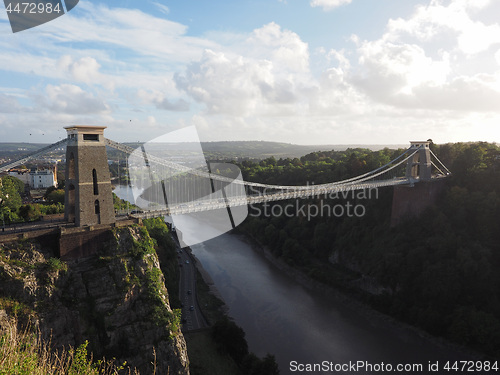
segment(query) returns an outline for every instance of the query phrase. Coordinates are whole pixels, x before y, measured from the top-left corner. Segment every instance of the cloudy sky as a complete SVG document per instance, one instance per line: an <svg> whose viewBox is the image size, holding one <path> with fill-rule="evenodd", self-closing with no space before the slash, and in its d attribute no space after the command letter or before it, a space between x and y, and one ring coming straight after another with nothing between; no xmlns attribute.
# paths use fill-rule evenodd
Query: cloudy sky
<svg viewBox="0 0 500 375"><path fill-rule="evenodd" d="M46 24L13 34L5 10L0 8L0 141L54 142L65 136L64 126L76 124L106 125L106 136L117 141L145 141L188 125L196 125L203 141L226 140L262 140L309 144L403 144L409 141L432 138L437 143L480 140L500 142L500 0L193 0L175 1L153 0L82 0L71 12Z"/></svg>

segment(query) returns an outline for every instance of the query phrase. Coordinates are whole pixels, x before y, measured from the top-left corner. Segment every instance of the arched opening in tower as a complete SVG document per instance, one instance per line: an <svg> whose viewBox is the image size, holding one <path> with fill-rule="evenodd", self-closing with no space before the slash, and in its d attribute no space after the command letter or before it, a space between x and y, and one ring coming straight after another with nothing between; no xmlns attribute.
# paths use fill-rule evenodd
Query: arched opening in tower
<svg viewBox="0 0 500 375"><path fill-rule="evenodd" d="M97 174L96 169L93 169L92 173L93 179L93 189L94 195L98 195L99 193L98 189L98 185Z"/></svg>
<svg viewBox="0 0 500 375"><path fill-rule="evenodd" d="M97 224L101 224L100 213L100 203L98 199L96 199L94 203L95 214L97 215Z"/></svg>
<svg viewBox="0 0 500 375"><path fill-rule="evenodd" d="M68 197L68 205L67 210L68 216L67 220L70 222L74 222L75 220L75 195L76 197L75 190L75 186L71 183L68 188L68 193L67 191Z"/></svg>
<svg viewBox="0 0 500 375"><path fill-rule="evenodd" d="M68 177L70 180L75 179L76 174L75 167L75 158L73 153L71 153L68 161L67 166L69 173L68 172Z"/></svg>

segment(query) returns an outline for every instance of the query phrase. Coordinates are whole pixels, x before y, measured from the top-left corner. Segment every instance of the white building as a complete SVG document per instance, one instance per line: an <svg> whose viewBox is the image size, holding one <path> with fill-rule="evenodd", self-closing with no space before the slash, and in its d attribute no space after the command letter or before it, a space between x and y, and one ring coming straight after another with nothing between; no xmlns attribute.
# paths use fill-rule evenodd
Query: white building
<svg viewBox="0 0 500 375"><path fill-rule="evenodd" d="M32 169L29 174L30 175L29 184L32 189L37 189L48 188L52 186L57 187L57 180L53 170L48 169L42 170Z"/></svg>

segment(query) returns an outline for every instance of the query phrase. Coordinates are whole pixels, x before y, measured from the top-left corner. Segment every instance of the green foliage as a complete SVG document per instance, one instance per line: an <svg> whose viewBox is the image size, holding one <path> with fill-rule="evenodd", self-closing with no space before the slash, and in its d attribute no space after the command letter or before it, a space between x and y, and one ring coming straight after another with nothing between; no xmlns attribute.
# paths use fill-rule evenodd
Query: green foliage
<svg viewBox="0 0 500 375"><path fill-rule="evenodd" d="M143 222L149 233L156 243L156 252L160 261L161 268L165 279L166 286L169 291L169 301L172 308L177 308L181 306L179 295L179 280L180 274L177 257L176 246L169 232L166 224L162 218L145 219Z"/></svg>
<svg viewBox="0 0 500 375"><path fill-rule="evenodd" d="M189 355L190 366L190 375L219 375L223 374L240 375L242 374L235 362L225 353L221 353L217 350L210 333L206 331L201 331L197 332L184 333L185 338Z"/></svg>
<svg viewBox="0 0 500 375"><path fill-rule="evenodd" d="M101 361L94 362L87 352L88 341L82 344L76 350L72 349L68 351L62 350L58 355L51 353L49 346L42 341L34 334L28 331L20 333L14 328L10 328L0 336L0 374L5 375L49 375L53 374L82 375L107 375L116 374L125 369L124 366L115 366L112 361Z"/></svg>
<svg viewBox="0 0 500 375"><path fill-rule="evenodd" d="M39 219L41 215L41 211L39 207L39 205L34 205L28 204L30 205L24 205L19 208L19 214L21 218L25 221L32 221L37 220Z"/></svg>
<svg viewBox="0 0 500 375"><path fill-rule="evenodd" d="M62 261L58 258L51 257L47 262L47 264L49 268L49 270L54 271L67 271L68 268L67 264Z"/></svg>
<svg viewBox="0 0 500 375"><path fill-rule="evenodd" d="M155 254L155 245L154 241L150 236L146 228L144 227L138 227L139 229L141 241L136 241L134 238L133 246L131 250L132 255L137 258L142 258L146 255L151 254Z"/></svg>
<svg viewBox="0 0 500 375"><path fill-rule="evenodd" d="M0 309L6 310L7 313L22 321L28 322L30 318L34 316L34 311L30 307L23 303L11 298L0 297Z"/></svg>
<svg viewBox="0 0 500 375"><path fill-rule="evenodd" d="M164 249L170 249L174 251L170 252L170 256L175 257L175 245L171 237L167 226L162 217L147 219L143 221L144 225L147 229L151 237L154 238L158 246L162 247Z"/></svg>
<svg viewBox="0 0 500 375"><path fill-rule="evenodd" d="M242 328L237 325L226 317L225 318L216 322L212 328L212 336L217 346L219 351L228 353L235 361L236 363L241 364L243 360L248 353L248 345L245 339L245 333Z"/></svg>
<svg viewBox="0 0 500 375"><path fill-rule="evenodd" d="M113 194L112 192L114 209L117 211L131 209L129 210L139 209L139 207L135 205L130 203L124 199L120 199L114 192Z"/></svg>
<svg viewBox="0 0 500 375"><path fill-rule="evenodd" d="M10 176L5 176L1 178L0 189L0 216L4 216L5 221L9 223L18 219L17 212L21 206L22 202L21 197L19 190L19 184L17 183L18 179ZM23 186L23 192L24 190L24 184Z"/></svg>
<svg viewBox="0 0 500 375"><path fill-rule="evenodd" d="M171 324L171 331L175 333L180 332L182 315L182 310L180 309L174 309L173 312L173 318Z"/></svg>
<svg viewBox="0 0 500 375"><path fill-rule="evenodd" d="M64 211L64 207L60 202L55 204L29 204L23 205L19 208L18 213L21 219L25 221L34 221L39 220L42 215L47 215L63 213Z"/></svg>
<svg viewBox="0 0 500 375"><path fill-rule="evenodd" d="M24 184L19 180L10 176L5 176L1 178L0 189L0 220L4 219L7 224L23 221L34 221L40 219L41 215L56 214L64 212L64 190L48 189L49 194L46 194L52 204L28 204L22 205L22 201L21 196L24 192Z"/></svg>
<svg viewBox="0 0 500 375"><path fill-rule="evenodd" d="M147 269L146 276L145 274L147 282L146 286L147 290L147 295L150 300L163 306L163 303L161 297L164 286L161 279L161 271L157 268Z"/></svg>
<svg viewBox="0 0 500 375"><path fill-rule="evenodd" d="M278 366L273 355L267 354L263 359L259 359L255 354L251 353L244 358L242 366L244 375L276 375L280 373Z"/></svg>
<svg viewBox="0 0 500 375"><path fill-rule="evenodd" d="M400 150L392 150L386 149L375 152L365 149L356 148L343 151L334 151L314 152L299 158L290 159L290 158L276 160L272 157L259 162L249 161L244 161L238 165L242 171L244 179L250 181L281 185L294 185L317 184L335 181L355 176L372 170L384 165L403 152Z"/></svg>
<svg viewBox="0 0 500 375"><path fill-rule="evenodd" d="M88 355L87 351L88 341L86 341L82 344L75 350L72 362L67 375L82 375L87 374L95 368L89 363L87 359Z"/></svg>
<svg viewBox="0 0 500 375"><path fill-rule="evenodd" d="M47 215L64 213L64 205L60 203L56 203L54 204L40 204L39 207L40 211L42 215Z"/></svg>
<svg viewBox="0 0 500 375"><path fill-rule="evenodd" d="M253 375L275 375L280 373L274 356L268 354L264 359L260 359L253 353L249 353L248 349L248 345L245 339L245 333L242 328L237 325L226 317L213 324L212 331L212 336L217 348L220 353L227 353L235 362L240 368L244 374Z"/></svg>
<svg viewBox="0 0 500 375"><path fill-rule="evenodd" d="M270 248L273 253L314 278L351 292L360 293L377 308L437 335L447 337L493 356L500 356L500 274L496 271L500 266L500 232L497 227L500 220L500 149L497 145L479 142L432 145L433 151L453 173L435 207L431 207L420 218L409 220L395 228L390 228L392 189L380 189L378 198L359 201L366 207L366 215L360 218L334 217L308 219L299 216L290 218L255 217L247 219L244 228L256 239ZM301 157L301 166L289 159L279 159L276 164L246 162L241 165L245 178L265 183L296 184L329 182L362 174L386 163L401 152L386 149L376 152L360 149L352 149L345 152L318 152ZM386 291L378 296L352 289L351 281L368 276ZM346 203L342 198L327 202L333 204ZM300 204L311 202L319 204L318 200L300 200ZM337 262L334 267L329 260Z"/></svg>
<svg viewBox="0 0 500 375"><path fill-rule="evenodd" d="M9 183L17 192L20 195L24 194L25 186L25 185L22 181L15 177L11 176L6 176L2 177L2 183Z"/></svg>
<svg viewBox="0 0 500 375"><path fill-rule="evenodd" d="M65 190L63 189L56 189L47 194L46 193L47 197L46 197L49 202L58 203L64 204L65 200Z"/></svg>
<svg viewBox="0 0 500 375"><path fill-rule="evenodd" d="M152 321L158 326L170 326L171 332L177 332L179 325L176 321L176 315L167 310L163 297L166 296L166 291L161 277L162 275L161 271L157 268L147 269L145 276L146 280L145 286L146 290L146 297L148 300L152 309L152 312L150 316Z"/></svg>

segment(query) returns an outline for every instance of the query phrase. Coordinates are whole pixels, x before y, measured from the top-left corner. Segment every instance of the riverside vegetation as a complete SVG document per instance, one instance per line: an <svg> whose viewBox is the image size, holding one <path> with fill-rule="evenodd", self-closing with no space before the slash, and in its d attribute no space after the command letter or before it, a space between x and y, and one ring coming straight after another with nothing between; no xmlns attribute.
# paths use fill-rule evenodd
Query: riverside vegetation
<svg viewBox="0 0 500 375"><path fill-rule="evenodd" d="M250 217L244 224L245 231L270 249L274 256L303 271L312 278L358 296L379 310L427 331L496 358L500 358L500 274L496 271L500 266L500 232L497 227L500 220L500 149L496 144L482 143L431 144L432 149L454 174L448 178L440 199L419 218L410 218L395 227L390 226L392 189L379 189L377 198L359 200L349 195L352 204L362 204L367 211L364 217L313 217L308 220L306 216ZM317 184L347 178L365 173L388 162L402 152L386 149L376 152L364 149L350 149L346 151L315 152L300 158L282 159L269 158L261 161L246 161L240 164L244 180L283 185L302 185L313 182ZM346 198L324 200L325 204L346 204ZM319 199L305 199L300 203L319 205ZM287 205L284 201L272 205Z"/></svg>

